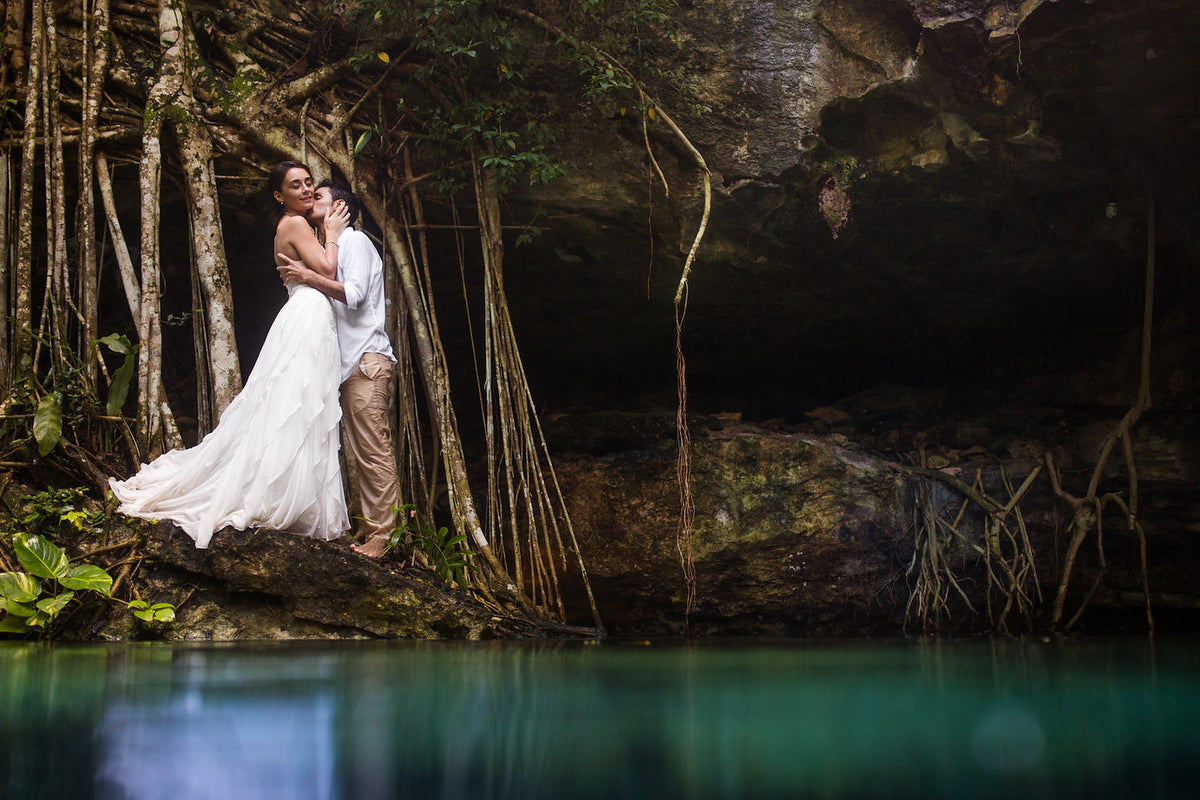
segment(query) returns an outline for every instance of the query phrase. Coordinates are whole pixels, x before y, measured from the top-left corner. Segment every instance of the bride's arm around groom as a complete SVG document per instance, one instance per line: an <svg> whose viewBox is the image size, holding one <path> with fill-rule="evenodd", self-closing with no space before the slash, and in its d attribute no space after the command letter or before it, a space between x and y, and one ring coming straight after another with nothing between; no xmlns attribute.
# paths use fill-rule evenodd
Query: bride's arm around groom
<svg viewBox="0 0 1200 800"><path fill-rule="evenodd" d="M323 180L316 190L309 223L325 228L327 246L336 241L337 269L333 278L314 271L285 253L278 253L278 272L285 283L296 281L312 287L332 298L341 353L342 381L340 394L346 443L356 462L363 523L358 535L366 543L353 549L373 558L383 557L394 522L393 508L401 505L387 415L388 397L396 360L386 330L386 312L382 260L368 236L352 227L336 228L346 215L351 226L359 213L359 200L346 186Z"/></svg>

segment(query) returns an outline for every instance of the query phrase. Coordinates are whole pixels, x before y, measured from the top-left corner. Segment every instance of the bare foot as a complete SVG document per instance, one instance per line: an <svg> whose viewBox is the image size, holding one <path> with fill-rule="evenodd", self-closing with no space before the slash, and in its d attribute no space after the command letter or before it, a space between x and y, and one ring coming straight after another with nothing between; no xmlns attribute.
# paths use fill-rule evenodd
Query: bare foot
<svg viewBox="0 0 1200 800"><path fill-rule="evenodd" d="M382 559L388 552L387 545L388 537L384 535L376 535L367 540L363 545L352 545L351 548L356 553L375 559Z"/></svg>

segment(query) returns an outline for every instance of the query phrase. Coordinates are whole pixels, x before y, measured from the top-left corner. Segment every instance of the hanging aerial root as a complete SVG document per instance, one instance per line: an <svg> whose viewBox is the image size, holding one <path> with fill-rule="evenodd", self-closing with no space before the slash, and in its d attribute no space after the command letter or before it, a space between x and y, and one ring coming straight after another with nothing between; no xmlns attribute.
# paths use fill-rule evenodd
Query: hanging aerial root
<svg viewBox="0 0 1200 800"><path fill-rule="evenodd" d="M685 628L695 597L695 575L692 557L692 537L694 526L694 504L691 493L690 436L687 425L685 364L682 351L682 326L686 304L686 294L691 271L707 228L711 207L711 173L702 155L667 112L645 92L643 85L632 72L601 48L586 44L531 11L506 4L495 4L498 11L521 19L555 36L561 42L576 50L589 52L599 63L626 79L637 89L643 110L643 134L651 162L666 187L666 180L650 148L645 123L651 109L688 153L700 171L703 190L703 210L697 230L685 260L674 297L675 315L675 343L679 402L677 417L678 458L677 471L680 488L681 512L677 541L687 589L685 612Z"/></svg>
<svg viewBox="0 0 1200 800"><path fill-rule="evenodd" d="M1063 628L1068 631L1079 618L1093 596L1106 567L1103 555L1103 508L1109 503L1116 503L1124 512L1128 531L1138 536L1142 580L1148 629L1153 634L1154 623L1150 600L1145 534L1137 515L1138 477L1131 441L1131 431L1142 415L1151 408L1150 385L1150 367L1155 275L1155 209L1153 195L1147 197L1147 244L1141 352L1138 389L1135 402L1104 440L1085 495L1077 498L1062 487L1058 471L1050 454L1045 458L1055 494L1072 508L1073 514L1069 529L1072 534L1067 551L1050 625L1056 630L1063 616L1066 596L1078 553L1088 534L1095 528L1100 559L1100 572L1078 609ZM1117 442L1122 445L1129 497L1128 504L1114 493L1099 495L1100 483Z"/></svg>
<svg viewBox="0 0 1200 800"><path fill-rule="evenodd" d="M1005 471L1001 468L1001 479L1010 499L1002 503L986 494L979 469L971 484L938 470L890 463L893 468L928 479L917 483L910 528L914 541L914 552L906 574L912 583L905 619L919 619L923 630L930 631L943 619L950 619L950 599L957 594L972 613L977 613L961 584L962 580L951 563L954 553L963 549L973 551L982 558L985 575L985 599L989 625L996 631L1007 631L1009 614L1015 609L1024 616L1029 627L1033 627L1033 615L1042 598L1036 574L1035 557L1019 505L1042 470L1040 465L1035 467L1015 491ZM962 524L967 510L972 504L984 513L982 544L963 535ZM944 504L937 504L933 481L944 483L964 498L951 519Z"/></svg>

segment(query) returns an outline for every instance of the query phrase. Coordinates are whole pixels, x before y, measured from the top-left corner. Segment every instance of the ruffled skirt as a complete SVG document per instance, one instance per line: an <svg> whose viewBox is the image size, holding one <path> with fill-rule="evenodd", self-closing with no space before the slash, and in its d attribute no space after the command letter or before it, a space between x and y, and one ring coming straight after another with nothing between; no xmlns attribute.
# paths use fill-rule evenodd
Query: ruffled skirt
<svg viewBox="0 0 1200 800"><path fill-rule="evenodd" d="M166 452L126 481L108 480L124 514L147 519L172 521L194 539L198 548L206 548L214 532L228 525L238 529L258 527L329 539L342 535L349 527L338 456L340 418L339 391L340 365L336 327L329 299L312 287L296 286L273 322L253 370L241 392L225 410L216 428L193 448Z"/></svg>

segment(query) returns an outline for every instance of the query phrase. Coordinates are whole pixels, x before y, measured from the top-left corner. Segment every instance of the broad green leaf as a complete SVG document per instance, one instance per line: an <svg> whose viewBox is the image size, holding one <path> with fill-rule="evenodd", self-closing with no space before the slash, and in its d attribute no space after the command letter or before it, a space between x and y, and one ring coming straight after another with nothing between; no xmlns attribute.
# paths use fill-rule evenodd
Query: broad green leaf
<svg viewBox="0 0 1200 800"><path fill-rule="evenodd" d="M7 611L10 615L23 618L31 616L36 613L36 609L31 606L8 599L1 601L3 610Z"/></svg>
<svg viewBox="0 0 1200 800"><path fill-rule="evenodd" d="M74 591L67 591L53 597L41 600L36 604L39 611L43 612L51 619L57 616L61 611L70 601L74 596Z"/></svg>
<svg viewBox="0 0 1200 800"><path fill-rule="evenodd" d="M33 426L34 437L38 444L39 455L45 456L56 446L61 439L62 433L62 408L55 394L48 394L40 402L35 414Z"/></svg>
<svg viewBox="0 0 1200 800"><path fill-rule="evenodd" d="M41 592L41 588L36 578L26 573L16 572L5 572L0 574L0 597L20 603L27 603L36 600Z"/></svg>
<svg viewBox="0 0 1200 800"><path fill-rule="evenodd" d="M14 537L14 546L19 562L26 571L37 577L59 579L67 575L70 568L68 558L60 548L42 537L35 535Z"/></svg>
<svg viewBox="0 0 1200 800"><path fill-rule="evenodd" d="M112 351L119 354L128 355L132 354L136 352L136 348L125 335L114 333L96 340L98 344L102 344L106 346Z"/></svg>
<svg viewBox="0 0 1200 800"><path fill-rule="evenodd" d="M65 588L73 590L93 590L104 595L108 595L114 579L104 570L96 565L84 564L71 569L68 575L60 579L59 583Z"/></svg>
<svg viewBox="0 0 1200 800"><path fill-rule="evenodd" d="M0 633L28 633L28 628L22 618L11 616L7 616L0 620Z"/></svg>
<svg viewBox="0 0 1200 800"><path fill-rule="evenodd" d="M44 627L45 624L51 621L51 617L42 611L35 611L34 614L27 618L25 621L26 627Z"/></svg>
<svg viewBox="0 0 1200 800"><path fill-rule="evenodd" d="M123 364L112 375L110 382L106 404L106 413L110 416L118 416L126 400L136 365L136 357L132 354L127 354Z"/></svg>
<svg viewBox="0 0 1200 800"><path fill-rule="evenodd" d="M128 604L128 608L133 609L144 609L148 608L148 604L143 600L137 599L139 600L130 601Z"/></svg>
<svg viewBox="0 0 1200 800"><path fill-rule="evenodd" d="M148 609L144 610L136 611L133 612L136 617L146 622L152 622L154 617L154 613Z"/></svg>
<svg viewBox="0 0 1200 800"><path fill-rule="evenodd" d="M175 621L175 610L174 606L168 603L158 603L151 607L155 621L167 623Z"/></svg>

